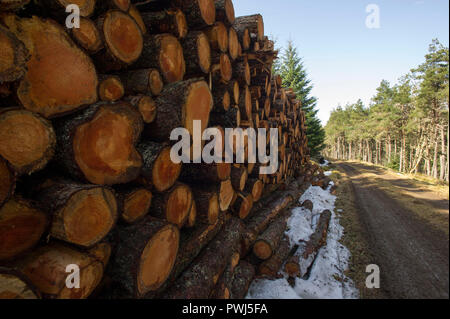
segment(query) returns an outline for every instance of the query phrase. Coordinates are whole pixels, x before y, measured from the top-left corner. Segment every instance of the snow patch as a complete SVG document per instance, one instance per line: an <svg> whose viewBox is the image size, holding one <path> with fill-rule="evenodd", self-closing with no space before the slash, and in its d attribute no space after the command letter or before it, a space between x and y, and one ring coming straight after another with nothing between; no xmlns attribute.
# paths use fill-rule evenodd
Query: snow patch
<svg viewBox="0 0 450 319"><path fill-rule="evenodd" d="M274 280L264 279L256 279L251 283L246 299L342 299L359 298L359 293L351 279L345 276L344 272L348 269L348 261L350 257L350 251L339 242L343 234L343 228L339 223L339 219L334 212L336 196L330 194L331 183L326 191L317 186L310 186L301 197L299 203L308 200L313 201L313 212L301 207L297 207L292 210L292 215L288 221L286 233L289 239L291 247L307 240L314 231L318 218L323 210L329 209L332 213L329 226L326 246L321 248L311 269L309 279L296 278L294 287L290 286L287 280L289 276L281 270L282 278Z"/></svg>
<svg viewBox="0 0 450 319"><path fill-rule="evenodd" d="M325 171L324 174L326 176L331 176L332 175L332 171Z"/></svg>
<svg viewBox="0 0 450 319"><path fill-rule="evenodd" d="M318 164L322 167L328 166L329 162L330 161L324 160L324 163L320 164L320 163Z"/></svg>

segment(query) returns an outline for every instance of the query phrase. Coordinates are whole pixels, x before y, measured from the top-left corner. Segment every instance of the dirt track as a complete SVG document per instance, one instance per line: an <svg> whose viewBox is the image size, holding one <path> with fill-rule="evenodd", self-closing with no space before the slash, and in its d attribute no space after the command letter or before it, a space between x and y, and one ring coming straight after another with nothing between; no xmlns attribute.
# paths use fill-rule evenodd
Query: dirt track
<svg viewBox="0 0 450 319"><path fill-rule="evenodd" d="M449 236L431 225L411 211L402 206L400 202L392 198L384 191L375 185L362 174L362 169L377 170L366 165L351 163L338 163L337 165L350 177L355 195L359 213L368 237L370 248L381 271L381 287L388 298L449 298ZM448 210L448 200L432 198L431 194L422 194L420 200L425 201L429 200L430 207L435 207L440 210L444 209ZM377 172L378 178L390 178ZM390 180L399 186L400 181ZM446 216L448 225L448 213Z"/></svg>

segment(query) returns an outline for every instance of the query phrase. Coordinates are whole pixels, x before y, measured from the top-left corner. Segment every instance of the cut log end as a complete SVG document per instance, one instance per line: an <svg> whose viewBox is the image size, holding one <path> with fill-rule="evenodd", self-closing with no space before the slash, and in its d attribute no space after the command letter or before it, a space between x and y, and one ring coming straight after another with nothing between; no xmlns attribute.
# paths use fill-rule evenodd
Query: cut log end
<svg viewBox="0 0 450 319"><path fill-rule="evenodd" d="M226 54L221 54L220 59L220 70L221 78L226 82L230 81L232 77L232 65L229 56Z"/></svg>
<svg viewBox="0 0 450 319"><path fill-rule="evenodd" d="M171 187L179 177L181 170L181 163L175 163L171 160L170 155L170 147L165 147L162 151L156 160L153 169L152 173L153 179L153 184L155 188L159 191L163 191Z"/></svg>
<svg viewBox="0 0 450 319"><path fill-rule="evenodd" d="M239 55L239 39L237 34L234 28L231 27L228 32L228 37L229 53L232 60L235 60Z"/></svg>
<svg viewBox="0 0 450 319"><path fill-rule="evenodd" d="M134 144L140 132L136 127L140 119L138 114L127 104L116 104L114 105L104 105L100 107L91 121L77 127L74 135L73 146L75 161L87 180L95 184L113 184L124 183L134 179L138 176L142 161L141 157L134 147Z"/></svg>
<svg viewBox="0 0 450 319"><path fill-rule="evenodd" d="M147 32L147 29L145 24L139 11L136 7L135 5L131 5L129 9L128 13L135 21L141 30L141 31L144 36Z"/></svg>
<svg viewBox="0 0 450 319"><path fill-rule="evenodd" d="M56 138L55 133L50 123L36 114L23 109L6 109L4 112L0 112L0 156L7 160L12 167L19 175L24 174L28 174L43 168L53 156L56 143Z"/></svg>
<svg viewBox="0 0 450 319"><path fill-rule="evenodd" d="M75 40L81 47L85 49L90 53L95 53L99 51L99 50L103 48L103 44L100 33L95 24L91 19L80 17L80 28L72 28L72 35Z"/></svg>
<svg viewBox="0 0 450 319"><path fill-rule="evenodd" d="M183 184L178 184L180 185L176 185L169 195L166 204L166 209L165 213L167 222L174 224L180 228L184 225L188 217L192 203L193 197L192 193L189 187Z"/></svg>
<svg viewBox="0 0 450 319"><path fill-rule="evenodd" d="M179 244L179 230L173 225L166 225L155 234L147 244L142 253L138 274L138 282L137 286L140 294L144 294L149 291L153 291L159 288L167 279L171 272L177 256Z"/></svg>
<svg viewBox="0 0 450 319"><path fill-rule="evenodd" d="M135 20L127 14L121 11L115 10L110 10L106 15L103 24L103 32L106 44L113 55L121 61L127 64L130 64L137 60L141 54L143 47L143 39L141 30Z"/></svg>
<svg viewBox="0 0 450 319"><path fill-rule="evenodd" d="M6 260L11 259L32 248L38 241L42 235L47 225L47 219L46 214L39 210L34 208L28 203L22 200L16 199L18 200L12 199L4 204L0 211L0 260Z"/></svg>
<svg viewBox="0 0 450 319"><path fill-rule="evenodd" d="M57 0L61 5L64 8L71 4L75 4L79 7L80 11L80 16L83 17L87 17L92 15L94 11L96 3L96 0L75 0L77 1L69 0Z"/></svg>
<svg viewBox="0 0 450 319"><path fill-rule="evenodd" d="M196 205L195 200L192 203L192 205L189 214L188 219L187 219L185 227L190 228L194 227L196 223L197 213Z"/></svg>
<svg viewBox="0 0 450 319"><path fill-rule="evenodd" d="M211 54L209 42L207 36L203 33L199 33L197 39L197 47L198 63L202 72L207 73L209 72L211 65L211 57L210 59Z"/></svg>
<svg viewBox="0 0 450 319"><path fill-rule="evenodd" d="M127 100L138 110L141 115L144 122L145 123L151 123L155 120L157 112L157 108L156 103L150 96L144 95L141 95L137 96L127 97Z"/></svg>
<svg viewBox="0 0 450 319"><path fill-rule="evenodd" d="M228 23L233 24L235 20L235 14L234 7L232 1L233 0L225 0L225 9L226 17L228 21Z"/></svg>
<svg viewBox="0 0 450 319"><path fill-rule="evenodd" d="M121 81L119 77L115 76L108 76L99 83L99 87L98 91L100 99L103 101L107 101L111 102L116 101L120 99L124 96L125 91Z"/></svg>
<svg viewBox="0 0 450 319"><path fill-rule="evenodd" d="M206 82L202 81L192 83L187 94L187 98L184 111L185 117L185 127L193 136L193 128L194 120L200 120L202 132L206 129L209 121L209 115L211 111L213 104L213 98L208 86Z"/></svg>
<svg viewBox="0 0 450 319"><path fill-rule="evenodd" d="M152 94L156 96L160 94L162 90L164 85L163 80L158 70L154 69L149 73L149 88Z"/></svg>
<svg viewBox="0 0 450 319"><path fill-rule="evenodd" d="M220 211L224 211L228 210L229 206L230 206L233 199L234 193L234 191L230 180L226 180L226 181L221 182L219 193L219 201Z"/></svg>
<svg viewBox="0 0 450 319"><path fill-rule="evenodd" d="M133 223L140 219L147 214L151 205L152 194L149 190L142 188L143 189L138 189L128 194L127 195L124 200L122 218L125 222L129 223Z"/></svg>
<svg viewBox="0 0 450 319"><path fill-rule="evenodd" d="M266 243L266 242L260 240L256 242L253 247L253 253L260 259L265 260L271 257L272 253L272 251L271 246Z"/></svg>
<svg viewBox="0 0 450 319"><path fill-rule="evenodd" d="M200 10L201 16L203 20L207 25L211 25L215 22L216 16L216 11L214 3L214 1L210 0L198 0L198 4L200 8Z"/></svg>
<svg viewBox="0 0 450 319"><path fill-rule="evenodd" d="M159 36L160 45L159 64L160 69L163 77L169 83L176 82L182 80L186 69L185 64L182 47L180 43L176 38L168 34L164 35L164 34Z"/></svg>

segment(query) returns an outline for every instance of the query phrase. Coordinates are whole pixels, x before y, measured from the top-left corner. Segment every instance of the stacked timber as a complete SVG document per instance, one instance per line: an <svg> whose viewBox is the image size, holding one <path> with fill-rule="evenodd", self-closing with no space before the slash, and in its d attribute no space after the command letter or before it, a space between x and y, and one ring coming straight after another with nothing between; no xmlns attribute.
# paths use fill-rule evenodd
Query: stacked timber
<svg viewBox="0 0 450 319"><path fill-rule="evenodd" d="M255 273L254 265L248 262L249 255L256 254L262 260L272 260L283 247L283 235L289 206L296 201L303 181L311 181L317 169L309 162L304 111L293 91L283 87L279 77L272 75L272 63L278 57L272 43L264 34L262 15L235 17L232 0L172 0L168 1L92 0L78 1L81 16L79 28L67 28L65 0L7 0L0 4L0 298L86 298L90 296L105 298L243 298ZM261 174L265 164L248 160L216 163L182 163L172 160L171 132L182 127L191 137L197 132L193 121L200 121L200 131L215 127L223 136L226 128L240 128L245 132L260 128L277 131L276 170L270 174ZM66 286L67 265L76 265L80 271L80 288ZM256 145L255 151L271 152L268 137L265 145ZM242 145L245 151L253 148L247 137ZM223 139L214 146L225 150Z"/></svg>

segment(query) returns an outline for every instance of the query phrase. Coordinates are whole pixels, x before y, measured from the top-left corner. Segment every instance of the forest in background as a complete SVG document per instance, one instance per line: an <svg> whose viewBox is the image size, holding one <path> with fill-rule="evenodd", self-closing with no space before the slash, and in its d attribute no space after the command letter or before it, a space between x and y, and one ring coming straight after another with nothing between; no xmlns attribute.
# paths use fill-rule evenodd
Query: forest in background
<svg viewBox="0 0 450 319"><path fill-rule="evenodd" d="M424 62L399 79L397 83L392 85L386 80L382 81L371 101L370 105L365 106L360 99L356 103L339 106L331 112L330 118L325 127L326 136L323 154L328 157L343 160L358 160L375 164L383 165L403 173L422 173L440 180L449 182L449 50L435 38L430 45Z"/></svg>

